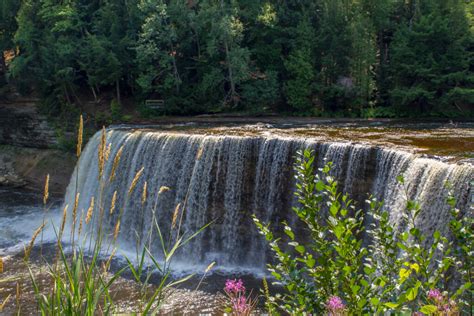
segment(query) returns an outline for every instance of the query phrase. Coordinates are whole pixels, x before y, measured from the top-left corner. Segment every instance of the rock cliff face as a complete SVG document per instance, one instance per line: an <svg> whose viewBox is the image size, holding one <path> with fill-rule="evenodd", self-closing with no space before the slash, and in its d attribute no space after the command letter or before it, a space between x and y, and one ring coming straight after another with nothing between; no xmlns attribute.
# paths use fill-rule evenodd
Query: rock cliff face
<svg viewBox="0 0 474 316"><path fill-rule="evenodd" d="M37 112L36 106L37 100L33 99L18 99L11 103L0 103L0 186L26 187L38 191L43 190L45 176L50 173L50 191L59 195L64 193L75 163L74 155L53 148L59 144L54 130L48 123L45 117Z"/></svg>
<svg viewBox="0 0 474 316"><path fill-rule="evenodd" d="M54 129L48 125L46 118L37 111L36 107L37 99L18 99L13 103L0 103L0 144L4 144L16 146L38 148L50 148L58 145L58 141Z"/></svg>

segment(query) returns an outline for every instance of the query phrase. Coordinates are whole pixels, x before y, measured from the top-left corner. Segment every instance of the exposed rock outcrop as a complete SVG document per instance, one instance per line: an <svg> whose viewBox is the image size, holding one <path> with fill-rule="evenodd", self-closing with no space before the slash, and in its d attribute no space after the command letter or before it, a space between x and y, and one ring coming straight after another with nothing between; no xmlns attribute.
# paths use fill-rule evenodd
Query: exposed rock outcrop
<svg viewBox="0 0 474 316"><path fill-rule="evenodd" d="M36 99L17 99L11 103L4 102L0 103L0 144L4 144L24 147L41 148L50 148L58 145L58 140L55 131L48 123L45 117L38 112L36 105L39 101Z"/></svg>
<svg viewBox="0 0 474 316"><path fill-rule="evenodd" d="M46 175L50 173L50 192L53 194L62 195L65 191L70 179L76 160L73 154L57 150L19 147L6 145L0 145L0 186L25 187L34 190L39 191L43 190Z"/></svg>

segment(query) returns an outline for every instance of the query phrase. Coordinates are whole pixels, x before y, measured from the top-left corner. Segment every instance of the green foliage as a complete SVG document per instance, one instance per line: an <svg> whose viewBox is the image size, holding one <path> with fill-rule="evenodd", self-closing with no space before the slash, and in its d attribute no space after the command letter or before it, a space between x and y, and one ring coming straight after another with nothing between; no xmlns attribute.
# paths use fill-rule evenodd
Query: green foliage
<svg viewBox="0 0 474 316"><path fill-rule="evenodd" d="M469 69L471 54L468 49L468 43L472 41L462 2L455 0L451 1L429 1L420 5L412 16L406 18L411 22L400 26L395 35L392 46L392 66L393 86L390 92L392 100L392 104L407 112L414 112L440 110L445 113L454 110L460 111L459 105L467 101L471 98L474 81Z"/></svg>
<svg viewBox="0 0 474 316"><path fill-rule="evenodd" d="M421 211L420 204L406 198L406 209L399 227L394 227L388 212L383 209L383 204L372 198L367 201L369 205L368 217L364 218L363 211L355 207L347 195L339 193L336 180L331 176L332 163L329 163L316 174L313 168L314 156L310 150L298 153L295 169L297 182L295 195L300 205L292 209L299 219L299 225L305 226L306 238L298 238L289 224L283 221L281 228L282 233L278 235L271 230L269 225L254 217L254 221L261 234L265 237L274 255L275 263L269 264L268 269L279 284L284 287L284 293L270 297L266 302L288 313L301 315L306 313L323 314L327 311L327 302L335 296L341 298L349 314L357 315L423 311L432 309L433 299L427 294L429 290L440 289L450 290L449 294L443 294L443 302L455 301L456 305L449 303L451 311L466 303L461 296L471 288L470 263L472 259L472 223L460 221L459 211L453 210L452 232L459 242L453 243L436 231L428 236L417 227L417 218ZM462 275L462 281L449 281L453 273ZM447 202L454 208L455 202L451 197ZM399 176L400 185L404 185L404 178ZM364 243L364 236L368 237L368 243ZM442 304L434 307L437 312ZM364 227L368 221L369 229Z"/></svg>
<svg viewBox="0 0 474 316"><path fill-rule="evenodd" d="M122 118L122 105L115 99L114 99L111 101L110 108L112 120L116 121L120 121Z"/></svg>
<svg viewBox="0 0 474 316"><path fill-rule="evenodd" d="M243 106L249 109L254 112L259 112L267 110L273 106L277 102L279 95L279 91L277 73L274 71L269 71L266 73L261 75L261 76L246 82L242 85L242 94L241 92Z"/></svg>
<svg viewBox="0 0 474 316"><path fill-rule="evenodd" d="M313 75L313 68L310 61L310 55L308 50L296 49L288 58L285 64L290 79L285 83L285 92L288 103L295 111L308 112L311 108L311 99Z"/></svg>
<svg viewBox="0 0 474 316"><path fill-rule="evenodd" d="M109 98L112 93L120 104L122 97L136 98L138 104L147 99L162 99L166 101L166 114L193 114L206 112L235 111L259 112L267 108L302 115L386 116L384 113L365 113L379 107L396 107L395 116L466 116L473 101L472 51L473 39L473 5L463 0L434 0L418 1L384 0L258 1L240 0L236 1L114 0L89 3L80 0L62 1L4 0L0 6L0 51L9 50L15 56L9 65L0 54L0 70L9 69L2 83L12 82L21 93L37 92L59 111L63 102L80 107L84 98L100 102L104 95Z"/></svg>

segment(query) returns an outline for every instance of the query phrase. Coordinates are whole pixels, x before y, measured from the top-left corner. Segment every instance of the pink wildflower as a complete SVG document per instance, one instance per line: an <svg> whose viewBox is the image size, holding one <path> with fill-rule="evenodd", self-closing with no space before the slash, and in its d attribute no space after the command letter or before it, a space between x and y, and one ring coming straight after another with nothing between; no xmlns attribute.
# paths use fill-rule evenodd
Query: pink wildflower
<svg viewBox="0 0 474 316"><path fill-rule="evenodd" d="M334 312L342 311L345 307L345 306L341 299L337 296L331 296L326 304L326 307L329 311Z"/></svg>
<svg viewBox="0 0 474 316"><path fill-rule="evenodd" d="M225 284L225 289L224 287L225 292L230 293L234 293L236 294L240 292L242 293L245 292L245 288L241 279L237 280L236 279L232 280L228 279Z"/></svg>
<svg viewBox="0 0 474 316"><path fill-rule="evenodd" d="M249 305L247 304L247 300L245 296L241 296L233 300L233 310L238 313L245 313L248 309L249 311Z"/></svg>
<svg viewBox="0 0 474 316"><path fill-rule="evenodd" d="M443 296L441 292L437 289L430 289L428 293L427 298L432 300L439 303L439 302L443 301Z"/></svg>

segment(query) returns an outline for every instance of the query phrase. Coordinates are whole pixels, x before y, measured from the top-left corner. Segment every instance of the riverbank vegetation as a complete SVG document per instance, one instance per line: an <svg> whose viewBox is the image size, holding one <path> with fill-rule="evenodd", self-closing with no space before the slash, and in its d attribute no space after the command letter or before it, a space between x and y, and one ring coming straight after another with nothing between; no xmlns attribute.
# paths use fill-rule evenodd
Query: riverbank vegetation
<svg viewBox="0 0 474 316"><path fill-rule="evenodd" d="M426 315L458 315L471 313L473 307L472 292L473 219L467 214L461 214L453 197L449 195L447 202L451 208L451 215L449 236L444 236L437 230L428 233L421 230L418 217L421 211L420 205L406 196L406 209L398 226L394 228L390 219L393 215L384 210L383 204L372 198L368 198L369 212L356 208L348 195L339 193L337 181L331 176L332 163L328 163L322 170L315 172L313 164L315 158L310 150L299 153L295 168L297 183L296 197L299 203L293 210L299 219L298 224L305 225L308 235L304 238L295 234L290 224L283 222L279 231L271 231L269 223L264 223L254 216L255 222L261 234L265 236L274 255L275 262L268 265L269 270L274 278L284 286L284 292L266 298L270 310L285 311L291 315L322 314L335 315L377 315L381 314ZM400 185L404 185L404 177L398 176Z"/></svg>
<svg viewBox="0 0 474 316"><path fill-rule="evenodd" d="M56 118L65 113L77 113L89 105L106 107L106 111L96 113L99 120L120 120L122 106L138 110L142 115L215 113L219 112L278 113L298 115L361 117L438 116L471 116L474 101L473 56L473 4L463 0L372 0L264 1L188 0L156 1L120 0L98 1L5 0L0 3L0 88L4 97L12 87L26 95L38 95L43 99L43 111ZM144 106L147 99L164 100L164 106L157 111Z"/></svg>

